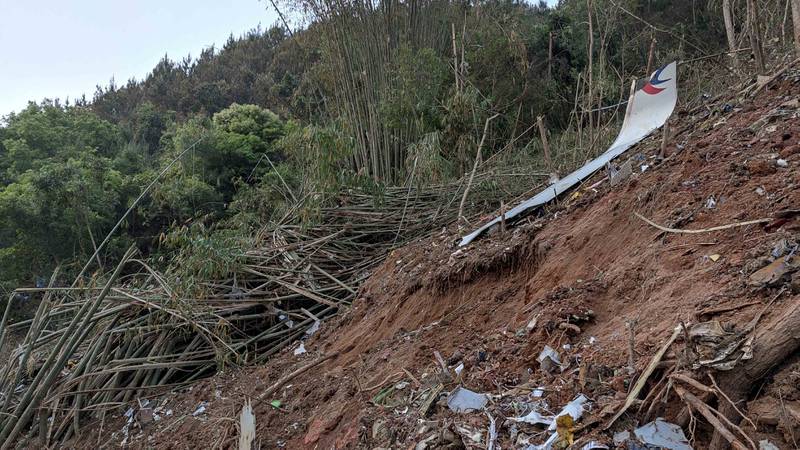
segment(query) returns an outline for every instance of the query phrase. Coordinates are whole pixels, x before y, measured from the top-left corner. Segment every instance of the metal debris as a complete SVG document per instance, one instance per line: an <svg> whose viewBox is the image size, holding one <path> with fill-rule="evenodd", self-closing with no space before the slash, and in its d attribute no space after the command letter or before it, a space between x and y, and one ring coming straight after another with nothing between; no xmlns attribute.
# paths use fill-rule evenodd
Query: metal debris
<svg viewBox="0 0 800 450"><path fill-rule="evenodd" d="M239 441L239 450L250 450L253 442L255 440L256 434L255 417L253 413L250 401L246 399L240 414L240 424L239 428L240 432Z"/></svg>
<svg viewBox="0 0 800 450"><path fill-rule="evenodd" d="M447 405L453 412L462 413L481 409L488 403L488 396L485 394L480 394L459 386L455 390L451 392L447 399Z"/></svg>
<svg viewBox="0 0 800 450"><path fill-rule="evenodd" d="M679 426L665 421L659 418L654 421L634 430L636 438L645 444L650 445L669 450L693 450L682 430Z"/></svg>
<svg viewBox="0 0 800 450"><path fill-rule="evenodd" d="M193 411L192 416L196 417L202 415L206 410L208 405L208 401L202 401L198 406L194 412Z"/></svg>
<svg viewBox="0 0 800 450"><path fill-rule="evenodd" d="M546 372L551 372L557 368L561 369L561 363L559 353L548 345L545 346L537 358L537 360L540 364L541 369Z"/></svg>

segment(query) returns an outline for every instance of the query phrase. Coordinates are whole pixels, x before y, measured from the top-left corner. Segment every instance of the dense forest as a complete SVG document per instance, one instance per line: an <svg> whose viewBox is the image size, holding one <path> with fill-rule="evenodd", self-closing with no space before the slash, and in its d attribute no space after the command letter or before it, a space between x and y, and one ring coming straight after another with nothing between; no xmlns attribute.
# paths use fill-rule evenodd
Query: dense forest
<svg viewBox="0 0 800 450"><path fill-rule="evenodd" d="M748 47L754 33L766 46L766 57L749 51L705 60L712 69L731 78L734 67L769 62L769 48L792 46L783 1L758 1L762 20L750 26L745 1L732 2L734 41L727 40L721 2L650 0L564 0L556 7L515 1L453 2L442 0L347 2L301 0L276 6L303 19L307 26L290 31L282 24L232 37L220 48L209 47L197 57L174 60L165 56L144 79L98 87L92 99L42 101L4 118L0 127L0 284L6 293L20 285L45 284L56 266L74 276L152 179L159 180L97 255L94 268L103 269L133 243L164 267L180 270L216 270L206 264L241 246L261 224L284 217L289 205L298 205L291 220L314 221L314 209L337 200L336 192L352 186L378 193L386 186L453 181L468 173L475 160L498 154L534 170L563 170L601 149L610 124L619 120L619 109L603 109L626 98L631 78L644 76L646 68L674 60L705 58L733 47ZM554 168L544 164L536 122L540 115L552 136ZM699 96L703 81L718 79L705 70L687 69L682 77L696 77L686 96Z"/></svg>

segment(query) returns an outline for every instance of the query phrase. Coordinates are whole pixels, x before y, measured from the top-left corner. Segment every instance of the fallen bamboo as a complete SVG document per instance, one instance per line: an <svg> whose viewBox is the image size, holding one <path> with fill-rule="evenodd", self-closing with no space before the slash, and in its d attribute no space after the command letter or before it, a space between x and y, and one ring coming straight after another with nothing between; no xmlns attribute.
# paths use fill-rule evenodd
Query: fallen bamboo
<svg viewBox="0 0 800 450"><path fill-rule="evenodd" d="M643 372L628 395L625 402L618 412L610 419L604 427L605 430L609 429L614 422L626 412L635 401L651 374L653 373L666 352L675 340L681 331L680 327L676 327L670 337L653 357L647 367Z"/></svg>
<svg viewBox="0 0 800 450"><path fill-rule="evenodd" d="M328 360L338 356L340 352L333 352L325 356L319 358L312 362L301 367L279 379L275 383L260 394L257 398L255 405L259 404L267 397L271 395L290 380Z"/></svg>

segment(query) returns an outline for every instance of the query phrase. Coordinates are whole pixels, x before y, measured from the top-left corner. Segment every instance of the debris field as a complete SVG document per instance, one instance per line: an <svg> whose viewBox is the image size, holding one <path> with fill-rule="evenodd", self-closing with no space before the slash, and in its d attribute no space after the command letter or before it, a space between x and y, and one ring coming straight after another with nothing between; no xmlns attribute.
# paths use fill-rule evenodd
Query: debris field
<svg viewBox="0 0 800 450"><path fill-rule="evenodd" d="M147 406L132 407L128 417L108 418L102 431L95 427L66 445L83 448L120 444L123 424L128 426L126 445L144 448L238 448L241 408L252 403L256 438L254 448L476 449L545 448L797 448L800 437L800 290L800 72L793 69L734 98L718 98L672 116L670 137L662 146L660 132L628 151L621 159L631 161L631 174L611 186L602 170L542 212L460 248L455 243L478 223L453 225L392 252L359 290L352 305L324 321L316 334L290 345L260 367L228 370L186 388L147 399Z"/></svg>

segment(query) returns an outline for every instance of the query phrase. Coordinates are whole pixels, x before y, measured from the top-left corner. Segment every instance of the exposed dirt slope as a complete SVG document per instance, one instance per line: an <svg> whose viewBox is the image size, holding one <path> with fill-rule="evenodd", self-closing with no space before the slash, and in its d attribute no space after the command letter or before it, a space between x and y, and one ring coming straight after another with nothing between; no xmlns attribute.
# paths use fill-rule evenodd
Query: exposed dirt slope
<svg viewBox="0 0 800 450"><path fill-rule="evenodd" d="M587 190L605 175L597 174L579 192L541 217L477 241L462 251L453 247L459 231L451 229L395 252L371 278L354 305L304 344L308 352L297 357L290 348L265 367L228 372L157 400L164 408L159 422L142 419L142 429L132 425L129 440L134 446L171 448L236 447L238 415L245 398L255 398L280 377L322 355L337 351L340 355L296 377L254 407L261 448L410 448L427 439L427 448L485 448L469 438L478 431L484 444L489 420L485 413L454 414L438 399L427 417L419 411L431 387L443 381L434 351L454 366L463 363L462 386L495 395L488 410L496 421L502 448L511 448L525 436L538 443L543 429L504 420L525 413L531 387L546 386L545 399L554 411L582 392L594 402L574 436L583 443L591 436L610 443L610 432L603 432L601 424L620 406L630 386L628 321L634 322L635 366L639 374L678 324L717 319L730 328L740 328L763 310L763 322L783 310L800 306L800 297L791 290L791 282L762 286L747 285L749 275L769 262L766 258L778 240L797 241L799 220L768 227L754 225L701 234L663 233L633 215L638 213L665 227L698 229L772 216L778 211L797 208L800 203L800 125L796 74L791 73L749 102L733 105L720 104L680 114L664 162L655 158L659 143L656 137L629 151L626 157L641 153L649 169L612 188L607 181ZM781 448L792 448L800 434L787 413L776 412L777 398L790 410L800 403L797 354L772 380L766 380L749 411L759 430L742 425L753 438L768 438ZM681 423L683 403L669 390L660 402L646 401L642 412L636 405L613 426L611 432L660 417ZM662 392L652 386L665 370L688 363L680 341L672 347L644 392ZM559 351L565 371L542 371L537 357L546 344ZM701 419L684 428L697 449L706 447L712 431ZM113 429L96 442L115 444L123 439L117 424ZM400 389L375 400L376 395L398 382ZM204 413L191 416L201 401L209 402ZM453 389L458 382L444 380L444 393ZM280 409L270 405L271 400L280 400Z"/></svg>

